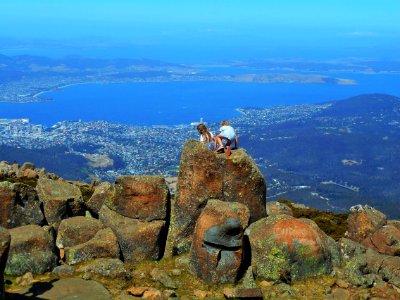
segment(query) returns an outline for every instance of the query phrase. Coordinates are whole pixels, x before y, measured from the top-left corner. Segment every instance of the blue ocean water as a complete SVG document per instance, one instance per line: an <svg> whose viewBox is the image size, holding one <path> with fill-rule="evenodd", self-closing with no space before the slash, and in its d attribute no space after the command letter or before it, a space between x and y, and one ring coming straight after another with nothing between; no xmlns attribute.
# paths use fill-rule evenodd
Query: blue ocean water
<svg viewBox="0 0 400 300"><path fill-rule="evenodd" d="M75 120L92 121L101 120L132 125L168 125L187 124L197 120L201 117L210 122L229 119L238 115L237 108L242 107L268 107L276 105L285 105L323 102L343 99L365 93L385 93L400 96L400 76L393 74L328 74L333 77L357 79L358 85L310 84L263 84L208 81L194 82L167 82L112 84L89 84L70 86L61 90L51 91L42 95L47 98L51 98L55 101L36 103L0 103L0 118L29 118L34 123L50 126L59 121L66 120Z"/></svg>

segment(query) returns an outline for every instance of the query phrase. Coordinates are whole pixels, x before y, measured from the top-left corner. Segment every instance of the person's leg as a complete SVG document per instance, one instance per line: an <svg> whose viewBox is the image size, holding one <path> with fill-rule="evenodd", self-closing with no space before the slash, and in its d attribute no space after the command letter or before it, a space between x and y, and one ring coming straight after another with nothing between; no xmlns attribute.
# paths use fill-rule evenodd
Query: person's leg
<svg viewBox="0 0 400 300"><path fill-rule="evenodd" d="M219 135L215 137L214 142L214 150L217 151L222 148L223 148L223 144L221 139L221 135L220 137Z"/></svg>
<svg viewBox="0 0 400 300"><path fill-rule="evenodd" d="M226 146L225 144L226 149L225 154L226 157L229 157L231 153L231 147L232 141L229 139L225 137L221 137L221 141L222 139L226 141Z"/></svg>
<svg viewBox="0 0 400 300"><path fill-rule="evenodd" d="M231 155L231 146L227 146L226 148L225 155L227 158Z"/></svg>

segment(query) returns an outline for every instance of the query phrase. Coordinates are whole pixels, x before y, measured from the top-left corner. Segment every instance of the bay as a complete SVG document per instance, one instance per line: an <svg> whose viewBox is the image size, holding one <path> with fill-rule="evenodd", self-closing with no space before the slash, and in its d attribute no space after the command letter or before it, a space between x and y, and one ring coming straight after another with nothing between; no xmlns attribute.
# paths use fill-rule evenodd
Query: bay
<svg viewBox="0 0 400 300"><path fill-rule="evenodd" d="M340 74L326 73L332 77L354 79L359 83L356 85L314 84L265 84L210 81L174 82L151 82L112 84L86 84L69 86L59 90L44 93L42 97L54 99L49 102L27 103L0 103L0 118L29 118L32 123L50 126L59 121L71 120L96 121L100 120L131 125L169 125L188 124L203 117L205 121L214 122L235 117L239 114L236 109L240 107L268 107L278 105L287 105L324 102L343 99L365 93L383 93L400 96L400 74L354 74L350 73Z"/></svg>

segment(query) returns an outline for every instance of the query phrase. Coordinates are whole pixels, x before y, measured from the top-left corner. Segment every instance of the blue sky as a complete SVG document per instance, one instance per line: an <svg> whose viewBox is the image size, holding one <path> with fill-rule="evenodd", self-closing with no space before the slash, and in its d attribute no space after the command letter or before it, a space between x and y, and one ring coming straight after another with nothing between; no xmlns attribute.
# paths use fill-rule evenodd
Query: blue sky
<svg viewBox="0 0 400 300"><path fill-rule="evenodd" d="M197 1L159 0L136 1L132 0L116 0L112 1L98 0L0 0L0 37L19 39L53 39L61 41L74 41L96 37L103 41L130 43L148 48L149 52L166 51L173 52L175 48L185 52L195 48L198 51L226 51L226 49L247 49L251 52L260 49L297 47L306 48L315 47L336 48L385 48L387 52L400 43L400 0L318 0L272 0L268 1L208 0Z"/></svg>

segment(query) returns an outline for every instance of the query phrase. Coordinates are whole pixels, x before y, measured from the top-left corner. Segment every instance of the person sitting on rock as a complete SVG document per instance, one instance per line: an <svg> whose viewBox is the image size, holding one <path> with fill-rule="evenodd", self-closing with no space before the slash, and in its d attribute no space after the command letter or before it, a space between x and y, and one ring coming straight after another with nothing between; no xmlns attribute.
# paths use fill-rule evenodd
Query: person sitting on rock
<svg viewBox="0 0 400 300"><path fill-rule="evenodd" d="M200 135L200 142L204 143L203 144L207 145L210 150L214 150L215 148L214 138L212 133L208 131L207 127L202 123L200 123L197 127L197 129Z"/></svg>
<svg viewBox="0 0 400 300"><path fill-rule="evenodd" d="M232 149L236 149L238 146L238 138L235 131L228 121L222 121L220 125L221 125L220 130L220 134L215 137L214 140L214 149L216 149L216 152L221 153L225 152L225 156L229 157ZM225 147L223 143L223 142L225 142ZM232 148L232 144L234 145ZM219 145L218 149L217 145ZM226 146L226 152L225 149Z"/></svg>

